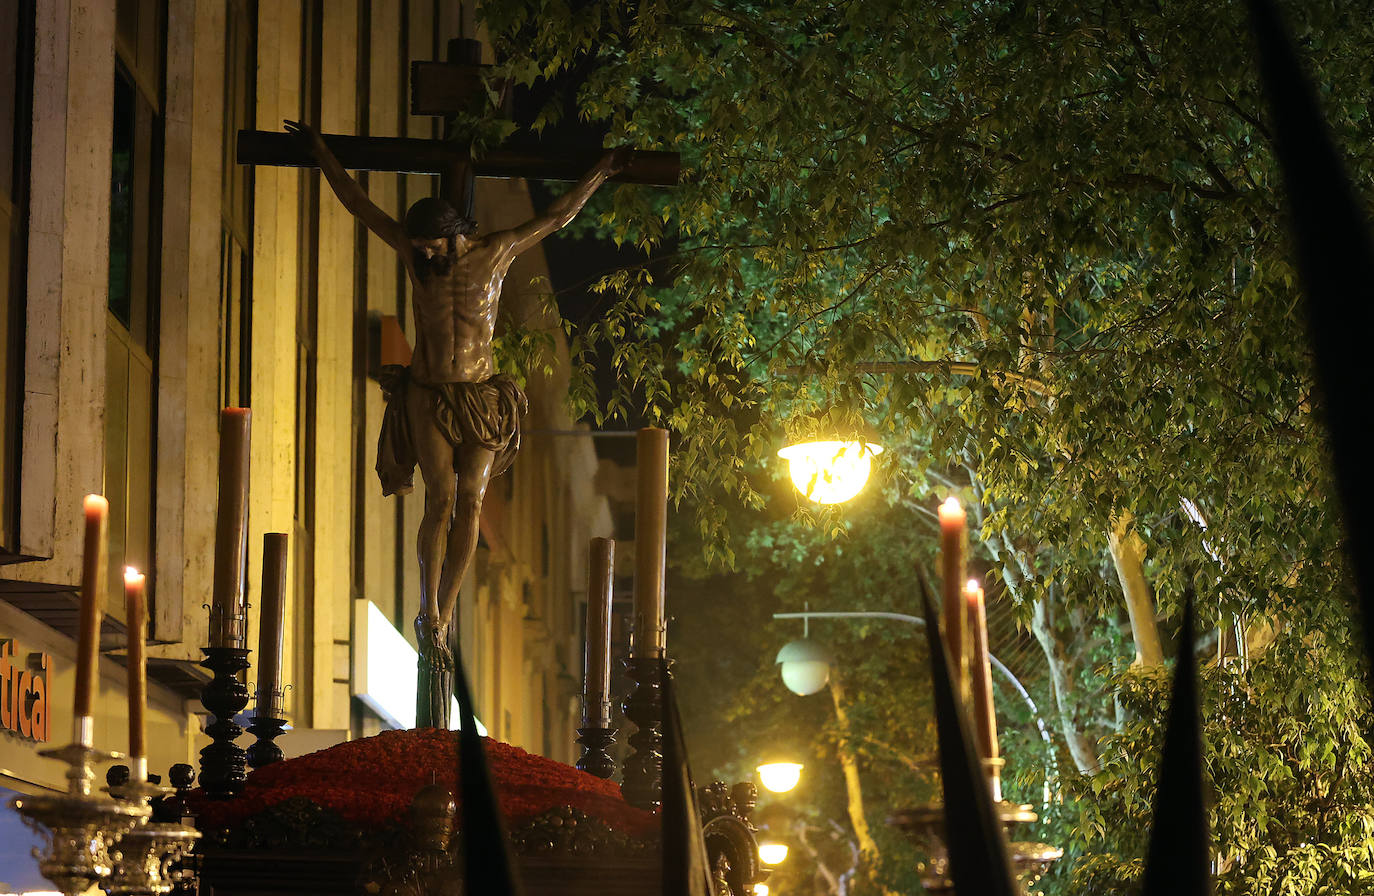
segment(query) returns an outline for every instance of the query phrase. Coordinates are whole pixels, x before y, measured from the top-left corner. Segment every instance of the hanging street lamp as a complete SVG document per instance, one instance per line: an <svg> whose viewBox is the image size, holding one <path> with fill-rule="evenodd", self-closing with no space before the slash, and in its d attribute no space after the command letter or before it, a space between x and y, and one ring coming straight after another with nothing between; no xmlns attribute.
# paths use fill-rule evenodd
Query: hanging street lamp
<svg viewBox="0 0 1374 896"><path fill-rule="evenodd" d="M810 441L786 446L778 451L778 455L788 461L789 474L796 488L810 500L823 504L837 504L850 500L861 491L871 474L873 458L882 453L882 446L872 441L826 439Z"/></svg>
<svg viewBox="0 0 1374 896"><path fill-rule="evenodd" d="M786 859L789 849L786 844L777 842L764 842L759 844L758 849L760 860L764 865L771 866L779 865Z"/></svg>
<svg viewBox="0 0 1374 896"><path fill-rule="evenodd" d="M786 644L779 652L775 662L781 666L781 673L785 686L796 695L805 696L819 692L828 682L832 660L829 650L808 638L803 638Z"/></svg>
<svg viewBox="0 0 1374 896"><path fill-rule="evenodd" d="M757 767L761 782L766 789L774 793L786 793L795 788L799 782L803 764L794 762L781 761L762 764Z"/></svg>

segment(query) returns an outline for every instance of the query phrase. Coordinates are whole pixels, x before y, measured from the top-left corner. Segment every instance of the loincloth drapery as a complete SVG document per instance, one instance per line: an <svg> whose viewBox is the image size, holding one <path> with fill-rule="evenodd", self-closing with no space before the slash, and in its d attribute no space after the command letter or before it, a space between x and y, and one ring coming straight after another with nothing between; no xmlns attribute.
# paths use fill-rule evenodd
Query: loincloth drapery
<svg viewBox="0 0 1374 896"><path fill-rule="evenodd" d="M409 367L389 365L380 371L379 381L387 397L378 443L376 469L385 495L409 493L412 489L414 469L418 462L407 406L407 392L414 387L431 392L429 407L434 424L454 448L464 445L479 446L495 452L491 476L498 476L511 466L520 444L519 418L526 412L526 398L514 379L506 375L497 375L481 382L422 383L411 378Z"/></svg>

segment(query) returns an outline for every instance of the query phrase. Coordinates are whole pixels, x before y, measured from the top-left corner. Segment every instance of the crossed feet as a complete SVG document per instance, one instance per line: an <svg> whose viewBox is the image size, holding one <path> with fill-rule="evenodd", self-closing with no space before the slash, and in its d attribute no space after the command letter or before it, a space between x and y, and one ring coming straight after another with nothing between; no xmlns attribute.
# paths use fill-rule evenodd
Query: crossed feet
<svg viewBox="0 0 1374 896"><path fill-rule="evenodd" d="M447 628L423 614L415 619L415 627L420 656L433 670L447 672L453 670L453 657L448 645Z"/></svg>

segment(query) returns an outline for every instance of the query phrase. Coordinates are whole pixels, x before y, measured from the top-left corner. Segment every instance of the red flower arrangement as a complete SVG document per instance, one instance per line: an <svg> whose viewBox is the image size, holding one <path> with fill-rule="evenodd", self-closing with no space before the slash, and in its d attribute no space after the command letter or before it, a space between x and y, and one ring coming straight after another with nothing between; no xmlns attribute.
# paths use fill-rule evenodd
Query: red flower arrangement
<svg viewBox="0 0 1374 896"><path fill-rule="evenodd" d="M252 771L240 796L228 801L210 801L197 789L190 797L202 827L229 827L291 797L303 797L367 828L384 828L405 818L414 795L424 786L437 782L461 800L457 780L458 733L434 728L389 731ZM519 823L564 805L574 807L633 837L658 829L658 816L626 804L617 784L492 739L483 738L497 799L509 823Z"/></svg>

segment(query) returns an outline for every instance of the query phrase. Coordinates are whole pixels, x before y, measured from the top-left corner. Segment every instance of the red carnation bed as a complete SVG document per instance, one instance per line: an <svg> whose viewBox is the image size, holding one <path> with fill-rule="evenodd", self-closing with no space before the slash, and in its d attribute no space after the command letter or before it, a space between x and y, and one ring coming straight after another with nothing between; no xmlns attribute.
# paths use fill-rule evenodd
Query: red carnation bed
<svg viewBox="0 0 1374 896"><path fill-rule="evenodd" d="M458 733L428 728L389 731L252 771L241 795L229 801L211 801L194 792L191 796L200 828L227 828L291 798L304 798L368 829L391 826L405 818L415 794L426 785L437 782L461 799L457 779ZM626 804L617 784L489 738L483 739L497 797L509 825L518 824L560 807L570 806L634 838L658 830L657 816Z"/></svg>

